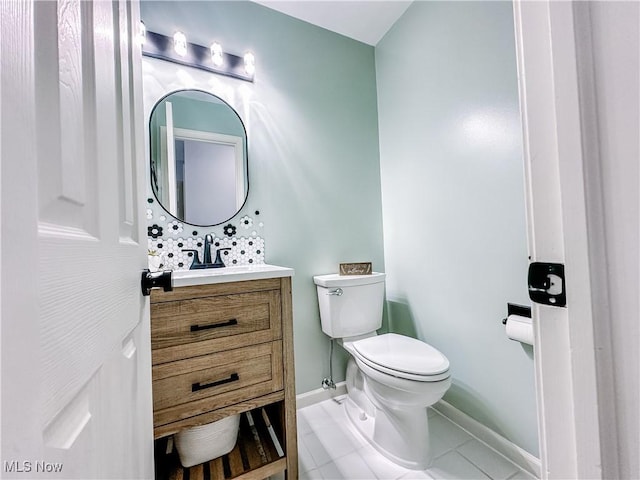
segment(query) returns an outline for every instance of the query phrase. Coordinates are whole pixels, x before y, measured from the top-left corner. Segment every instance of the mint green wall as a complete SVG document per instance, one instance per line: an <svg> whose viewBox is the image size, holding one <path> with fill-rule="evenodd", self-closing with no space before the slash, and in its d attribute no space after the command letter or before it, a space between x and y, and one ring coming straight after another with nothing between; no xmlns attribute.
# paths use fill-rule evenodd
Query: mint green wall
<svg viewBox="0 0 640 480"><path fill-rule="evenodd" d="M444 399L533 454L538 453L533 360L531 348L507 339L501 321L506 314L507 302L529 305L526 287L527 256L522 149L520 131L512 9L511 2L414 2L376 48L385 259L390 330L412 334L441 350L450 360L454 384Z"/></svg>
<svg viewBox="0 0 640 480"><path fill-rule="evenodd" d="M170 100L173 106L173 119L175 127L201 131L206 131L238 136L244 136L244 131L241 124L229 109L228 105L197 100L189 98L172 97ZM156 131L158 127L166 125L166 106L164 102L158 105L154 111L152 126L151 130L152 134Z"/></svg>
<svg viewBox="0 0 640 480"><path fill-rule="evenodd" d="M206 45L217 39L230 53L240 55L250 49L256 56L256 82L252 85L231 78L227 84L241 93L243 89L251 92L248 114L241 110L248 132L250 189L247 204L238 216L260 210L258 221L264 222L266 262L296 268L293 283L295 345L297 389L299 393L319 388L322 378L328 374L328 341L321 331L313 275L336 272L340 261L372 261L376 270L384 269L374 54L374 48L249 2L152 2L142 1L141 16L148 30L170 35L176 30L184 31L190 42ZM344 355L339 354L334 370L336 381L344 379Z"/></svg>

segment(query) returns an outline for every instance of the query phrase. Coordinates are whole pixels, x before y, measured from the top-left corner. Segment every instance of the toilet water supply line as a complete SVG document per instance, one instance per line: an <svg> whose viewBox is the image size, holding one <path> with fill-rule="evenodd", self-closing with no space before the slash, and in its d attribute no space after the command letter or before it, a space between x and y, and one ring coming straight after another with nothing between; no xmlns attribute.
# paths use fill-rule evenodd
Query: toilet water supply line
<svg viewBox="0 0 640 480"><path fill-rule="evenodd" d="M333 349L334 339L332 338L330 339L329 362L330 374L328 378L326 376L322 381L322 388L326 390L329 389L336 389L336 386L333 380L333 370L332 366L333 354Z"/></svg>

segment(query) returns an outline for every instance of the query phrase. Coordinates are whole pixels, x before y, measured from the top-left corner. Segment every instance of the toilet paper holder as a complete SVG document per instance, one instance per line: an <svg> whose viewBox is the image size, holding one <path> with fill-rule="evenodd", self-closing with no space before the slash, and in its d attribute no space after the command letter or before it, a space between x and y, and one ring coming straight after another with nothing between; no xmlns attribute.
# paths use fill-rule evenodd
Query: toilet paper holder
<svg viewBox="0 0 640 480"><path fill-rule="evenodd" d="M508 316L513 315L517 315L519 316L531 318L531 307L509 303L507 303L507 316L502 320L502 324L506 326Z"/></svg>

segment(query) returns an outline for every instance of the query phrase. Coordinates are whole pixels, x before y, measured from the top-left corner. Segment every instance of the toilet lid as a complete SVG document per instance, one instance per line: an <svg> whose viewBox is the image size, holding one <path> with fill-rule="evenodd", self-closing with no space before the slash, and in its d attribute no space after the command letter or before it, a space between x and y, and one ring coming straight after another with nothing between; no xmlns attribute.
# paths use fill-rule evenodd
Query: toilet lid
<svg viewBox="0 0 640 480"><path fill-rule="evenodd" d="M397 334L389 333L375 336L353 342L353 348L362 358L387 369L393 371L423 376L439 375L449 370L449 361L443 354L433 347L419 340Z"/></svg>

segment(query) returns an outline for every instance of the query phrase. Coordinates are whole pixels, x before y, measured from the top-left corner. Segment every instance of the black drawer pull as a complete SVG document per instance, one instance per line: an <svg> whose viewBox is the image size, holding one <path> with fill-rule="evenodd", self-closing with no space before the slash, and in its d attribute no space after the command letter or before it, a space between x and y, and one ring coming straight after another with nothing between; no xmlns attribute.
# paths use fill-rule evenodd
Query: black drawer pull
<svg viewBox="0 0 640 480"><path fill-rule="evenodd" d="M239 380L239 375L236 373L232 373L228 378L220 380L205 384L197 383L192 384L192 392L196 392L205 389L210 388Z"/></svg>
<svg viewBox="0 0 640 480"><path fill-rule="evenodd" d="M225 322L215 324L203 325L193 325L190 327L190 331L193 332L204 330L217 328L229 326L237 325L238 323L237 319L234 318L229 320Z"/></svg>

